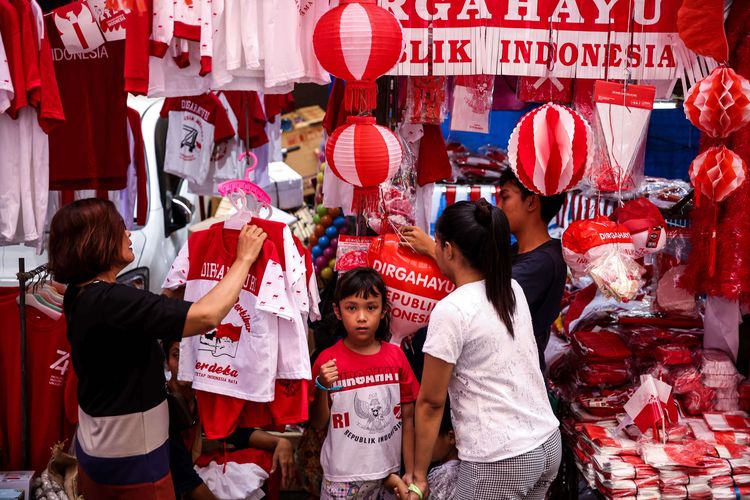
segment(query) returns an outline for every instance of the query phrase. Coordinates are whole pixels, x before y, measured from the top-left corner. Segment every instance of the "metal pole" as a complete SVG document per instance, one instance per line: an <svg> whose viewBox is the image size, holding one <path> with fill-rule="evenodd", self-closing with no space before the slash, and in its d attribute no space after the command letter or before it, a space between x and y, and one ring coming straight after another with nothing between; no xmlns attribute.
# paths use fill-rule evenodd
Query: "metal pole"
<svg viewBox="0 0 750 500"><path fill-rule="evenodd" d="M24 258L19 258L19 303L20 325L20 364L21 386L21 432L22 462L24 469L28 469L29 465L29 458L28 411L28 399L26 369L26 310L25 312L26 279L23 275L25 272L25 262Z"/></svg>

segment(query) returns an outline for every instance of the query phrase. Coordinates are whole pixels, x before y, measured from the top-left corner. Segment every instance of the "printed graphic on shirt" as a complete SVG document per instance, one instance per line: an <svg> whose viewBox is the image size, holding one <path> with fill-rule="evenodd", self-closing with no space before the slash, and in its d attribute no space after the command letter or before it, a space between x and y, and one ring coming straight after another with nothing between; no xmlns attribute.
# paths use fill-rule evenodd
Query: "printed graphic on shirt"
<svg viewBox="0 0 750 500"><path fill-rule="evenodd" d="M196 148L201 151L203 142L203 129L201 123L192 116L186 115L184 119L187 123L183 123L182 127L183 133L182 139L180 145L180 158L186 161L191 161L195 160L197 156L195 153Z"/></svg>
<svg viewBox="0 0 750 500"><path fill-rule="evenodd" d="M103 33L106 40L111 41L124 40L126 35L125 26L126 15L131 11L122 5L126 2L119 2L115 0L87 0L87 3L95 15L99 23L100 28Z"/></svg>
<svg viewBox="0 0 750 500"><path fill-rule="evenodd" d="M54 11L54 21L66 50L72 54L92 51L105 43L105 40L91 10L85 2L73 2Z"/></svg>
<svg viewBox="0 0 750 500"><path fill-rule="evenodd" d="M390 393L386 394L385 401L381 401L380 397L377 391L371 391L366 394L366 399L360 398L356 392L354 398L354 406L355 412L359 419L357 423L360 428L372 434L380 433L388 426L390 413L389 409L391 404L390 397Z"/></svg>
<svg viewBox="0 0 750 500"><path fill-rule="evenodd" d="M232 358L236 357L238 347L242 330L241 327L226 323L220 325L215 329L209 332L202 334L199 338L199 350L210 352L215 358L224 355Z"/></svg>
<svg viewBox="0 0 750 500"><path fill-rule="evenodd" d="M49 382L49 384L53 386L62 387L64 383L66 373L69 368L70 360L70 353L64 350L58 349L56 350L57 358L53 363L49 365L51 372Z"/></svg>

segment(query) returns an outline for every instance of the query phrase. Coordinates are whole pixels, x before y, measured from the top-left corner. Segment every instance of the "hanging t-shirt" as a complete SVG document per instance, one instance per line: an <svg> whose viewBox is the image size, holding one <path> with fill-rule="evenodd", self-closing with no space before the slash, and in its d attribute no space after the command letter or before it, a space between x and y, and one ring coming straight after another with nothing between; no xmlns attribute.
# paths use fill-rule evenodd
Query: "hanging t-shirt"
<svg viewBox="0 0 750 500"><path fill-rule="evenodd" d="M201 185L207 178L214 144L233 138L235 133L234 129L221 102L214 94L209 93L198 96L165 99L160 116L169 118L164 166L165 171L189 180Z"/></svg>
<svg viewBox="0 0 750 500"><path fill-rule="evenodd" d="M183 340L180 345L179 380L191 381L195 389L252 401L264 402L273 400L277 361L279 322L288 322L297 313L287 298L284 277L275 246L267 240L258 258L251 268L237 302L219 327L209 332ZM224 229L223 223L218 223L203 231L194 233L180 252L164 281L163 288L174 289L185 286L185 299L195 301L206 295L224 276L235 260L238 231Z"/></svg>
<svg viewBox="0 0 750 500"><path fill-rule="evenodd" d="M98 25L85 3L76 2L52 11L45 19L66 121L49 133L50 162L50 190L91 189L118 190L125 188L127 183L127 169L130 158L127 130L127 108L123 77L124 59L124 40L107 42L81 53L75 53L77 47L94 47L101 39L101 32L97 38ZM70 48L65 44L66 39L72 44Z"/></svg>
<svg viewBox="0 0 750 500"><path fill-rule="evenodd" d="M15 92L7 111L14 119L17 115L17 110L27 105L27 101L25 77L23 61L24 55L29 53L29 48L22 45L21 28L17 11L11 3L7 0L0 0L0 31L5 49L12 83Z"/></svg>
<svg viewBox="0 0 750 500"><path fill-rule="evenodd" d="M382 341L380 351L372 355L363 355L350 350L341 339L333 346L323 351L317 359L313 368L314 373L319 373L320 367L331 359L336 359L339 375L338 385L344 389L330 392L331 403L328 433L321 452L321 463L326 480L339 482L377 480L399 471L401 464L402 436L401 404L415 402L419 389L419 385L400 347ZM313 384L311 390L316 390Z"/></svg>

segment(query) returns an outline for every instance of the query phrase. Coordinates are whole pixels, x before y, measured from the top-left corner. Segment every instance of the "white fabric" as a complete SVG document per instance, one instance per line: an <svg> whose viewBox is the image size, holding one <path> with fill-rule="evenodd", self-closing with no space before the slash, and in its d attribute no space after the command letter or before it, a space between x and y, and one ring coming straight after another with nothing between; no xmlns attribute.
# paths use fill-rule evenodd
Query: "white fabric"
<svg viewBox="0 0 750 500"><path fill-rule="evenodd" d="M10 103L14 96L14 89L11 78L9 64L2 39L0 36L0 114L4 113L9 108Z"/></svg>
<svg viewBox="0 0 750 500"><path fill-rule="evenodd" d="M704 326L705 332L703 340L704 349L714 349L722 351L729 355L736 363L739 347L739 326L742 321L742 317L740 313L739 301L730 301L720 297L709 296L706 301L704 320Z"/></svg>
<svg viewBox="0 0 750 500"><path fill-rule="evenodd" d="M128 124L127 128L130 154L130 161L127 171L127 184L124 189L117 191L109 191L109 199L114 203L123 219L127 229L131 230L134 226L135 210L135 206L137 195L137 168L135 152L134 148L135 144L132 127Z"/></svg>
<svg viewBox="0 0 750 500"><path fill-rule="evenodd" d="M513 316L514 337L512 337L486 297L484 280L460 286L437 304L431 316L424 348L425 353L455 365L449 386L451 413L460 459L476 462L493 462L521 455L540 446L555 432L559 424L551 409L539 364L537 348L527 302L520 286L514 279L512 285L516 300L516 310Z"/></svg>
<svg viewBox="0 0 750 500"><path fill-rule="evenodd" d="M327 167L324 171L323 192L323 205L328 208L334 208L341 207L345 215L352 215L353 186L344 182L335 175L331 169Z"/></svg>
<svg viewBox="0 0 750 500"><path fill-rule="evenodd" d="M259 465L250 463L242 464L234 462L229 462L220 465L212 461L207 467L200 467L196 466L195 470L212 493L220 500L235 500L239 499L252 500L260 499L265 496L261 488L269 476Z"/></svg>
<svg viewBox="0 0 750 500"><path fill-rule="evenodd" d="M245 288L241 290L238 303L222 321L221 328L241 328L240 342L210 337L214 332L183 339L180 346L179 380L192 381L193 388L257 402L268 402L273 400L276 374L280 322L289 322L295 310L288 299L284 284L284 277L279 263L272 260L264 261L258 260L252 268L262 270L261 282L254 294ZM183 247L174 262L162 286L168 289L175 289L185 285L184 300L197 301L208 293L224 275L232 263L223 258L221 237L222 225L218 224L203 232L195 233ZM192 262L188 251L192 241L200 241L217 251L206 252L216 262ZM237 376L213 376L210 368L214 365L237 370ZM199 270L200 279L189 279L190 266ZM204 233L210 231L214 233L209 239ZM196 366L207 368L198 370ZM250 322L245 323L243 316Z"/></svg>
<svg viewBox="0 0 750 500"><path fill-rule="evenodd" d="M214 146L215 124L208 121L199 115L189 111L169 110L169 124L166 142L166 150L164 164L164 171L179 176L200 185L205 182L208 176L209 168Z"/></svg>

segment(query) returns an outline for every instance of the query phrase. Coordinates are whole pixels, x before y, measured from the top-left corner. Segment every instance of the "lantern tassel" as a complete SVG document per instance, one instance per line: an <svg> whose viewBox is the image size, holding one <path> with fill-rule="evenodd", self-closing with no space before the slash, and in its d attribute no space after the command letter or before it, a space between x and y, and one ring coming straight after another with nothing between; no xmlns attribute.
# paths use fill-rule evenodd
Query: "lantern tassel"
<svg viewBox="0 0 750 500"><path fill-rule="evenodd" d="M366 214L376 212L378 208L380 199L380 191L379 186L369 187L359 187L355 186L353 191L352 208L353 211L360 214Z"/></svg>
<svg viewBox="0 0 750 500"><path fill-rule="evenodd" d="M373 81L365 81L355 80L346 82L345 97L345 107L347 111L360 112L369 111L377 107L377 84Z"/></svg>

